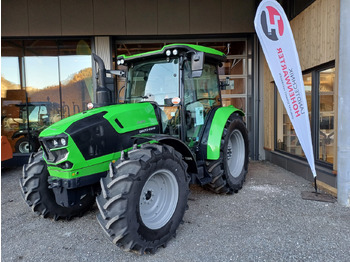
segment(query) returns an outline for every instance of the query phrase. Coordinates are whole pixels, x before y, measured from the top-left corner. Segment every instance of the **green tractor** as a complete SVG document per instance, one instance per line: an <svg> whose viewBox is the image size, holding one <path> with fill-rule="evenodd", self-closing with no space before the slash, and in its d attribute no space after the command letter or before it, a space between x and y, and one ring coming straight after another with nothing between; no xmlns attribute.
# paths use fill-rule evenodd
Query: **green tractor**
<svg viewBox="0 0 350 262"><path fill-rule="evenodd" d="M164 246L174 235L186 211L190 183L197 184L216 193L231 194L242 188L248 168L248 133L243 119L244 113L233 106L223 107L220 90L225 88L226 84L219 84L218 68L226 58L222 52L202 46L183 44L166 45L160 50L129 56L117 56L117 63L125 66L128 71L114 70L106 70L102 59L92 54L99 67L97 76L98 84L94 108L64 119L52 125L41 132L39 138L41 150L30 157L29 162L23 169L23 177L20 181L23 197L32 210L45 217L68 219L78 216L89 210L96 200L99 211L97 218L101 226L112 241L125 250L131 250L141 253L147 252L154 253L159 247ZM124 93L123 102L116 105L112 77L107 77L107 73L126 77L126 85L120 90Z"/></svg>

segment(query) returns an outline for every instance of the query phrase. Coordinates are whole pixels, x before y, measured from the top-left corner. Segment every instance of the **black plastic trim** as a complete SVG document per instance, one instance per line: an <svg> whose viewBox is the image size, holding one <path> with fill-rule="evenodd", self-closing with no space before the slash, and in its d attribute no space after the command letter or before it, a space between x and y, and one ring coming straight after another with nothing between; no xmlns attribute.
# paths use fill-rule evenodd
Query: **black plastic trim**
<svg viewBox="0 0 350 262"><path fill-rule="evenodd" d="M69 179L65 179L53 177L49 177L48 183L49 182L51 188L55 188L57 187L69 189L73 189L90 185L94 184L99 182L101 177L105 177L107 173L107 172L108 171L104 172L93 174L87 176Z"/></svg>

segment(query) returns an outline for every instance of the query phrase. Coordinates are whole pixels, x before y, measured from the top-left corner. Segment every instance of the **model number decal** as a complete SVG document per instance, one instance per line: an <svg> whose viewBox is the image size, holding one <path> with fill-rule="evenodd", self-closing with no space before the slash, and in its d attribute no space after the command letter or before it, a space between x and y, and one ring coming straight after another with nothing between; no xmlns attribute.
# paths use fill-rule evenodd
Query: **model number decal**
<svg viewBox="0 0 350 262"><path fill-rule="evenodd" d="M139 134L145 133L151 131L155 130L157 128L155 127L150 127L145 129L139 130Z"/></svg>

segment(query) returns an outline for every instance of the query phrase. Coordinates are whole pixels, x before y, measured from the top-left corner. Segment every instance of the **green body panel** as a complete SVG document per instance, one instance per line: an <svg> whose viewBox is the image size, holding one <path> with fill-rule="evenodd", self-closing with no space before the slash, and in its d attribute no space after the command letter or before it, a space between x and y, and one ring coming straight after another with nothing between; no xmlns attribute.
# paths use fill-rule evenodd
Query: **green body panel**
<svg viewBox="0 0 350 262"><path fill-rule="evenodd" d="M213 118L209 132L207 148L207 159L210 160L217 160L220 156L220 152L221 140L224 128L227 121L231 114L235 113L233 112L237 112L241 115L244 116L244 112L240 110L231 105L231 106L226 107L222 107L217 110Z"/></svg>
<svg viewBox="0 0 350 262"><path fill-rule="evenodd" d="M118 59L124 58L122 59L129 60L134 59L139 57L155 55L164 53L166 49L180 47L184 48L185 47L192 49L199 52L203 52L207 54L219 56L219 57L224 58L226 57L225 54L215 49L207 47L197 45L187 44L171 44L163 47L162 49L148 52L140 54L133 55L129 56L123 55L118 56Z"/></svg>
<svg viewBox="0 0 350 262"><path fill-rule="evenodd" d="M90 116L103 112L107 112L103 117L109 122L116 132L122 134L138 130L146 129L149 127L158 125L158 121L154 111L154 107L149 103L138 103L136 104L124 104L114 105L93 109L64 119L52 125L41 132L40 137L51 137L63 134L68 135L68 141L67 146L51 149L51 151L65 149L69 152L67 158L54 164L47 161L50 176L66 179L70 179L100 173L108 170L110 162L120 159L121 152L116 152L87 160L83 156L79 149L72 138L66 131L70 126L71 124ZM59 164L66 161L73 163L72 169L63 169L57 166ZM121 127L116 123L115 119L117 119L123 127Z"/></svg>
<svg viewBox="0 0 350 262"><path fill-rule="evenodd" d="M110 154L86 161L82 157L83 161L75 163L72 169L62 169L56 166L48 166L48 170L50 174L50 176L65 179L71 179L86 176L103 172L108 170L110 163L119 159L121 155L120 151L115 153Z"/></svg>
<svg viewBox="0 0 350 262"><path fill-rule="evenodd" d="M153 106L149 103L138 103L136 104L121 104L102 107L85 111L61 120L53 124L44 130L40 133L39 137L45 137L58 135L64 133L71 124L77 121L96 114L103 112L107 112L104 117L111 123L118 133L123 133L138 129L146 128L152 125L158 125L157 119L155 115ZM115 121L116 117L124 128L120 128Z"/></svg>

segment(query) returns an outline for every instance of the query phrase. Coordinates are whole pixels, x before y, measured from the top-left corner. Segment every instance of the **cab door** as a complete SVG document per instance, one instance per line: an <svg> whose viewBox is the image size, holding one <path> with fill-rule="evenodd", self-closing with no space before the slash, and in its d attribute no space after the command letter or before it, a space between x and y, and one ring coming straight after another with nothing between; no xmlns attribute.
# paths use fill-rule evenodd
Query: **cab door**
<svg viewBox="0 0 350 262"><path fill-rule="evenodd" d="M199 141L200 132L211 109L218 106L221 106L221 102L219 84L217 66L213 64L204 64L203 71L200 77L193 78L191 72L191 67L190 62L186 62L184 68L184 95L185 125L186 144L187 143L192 146Z"/></svg>

